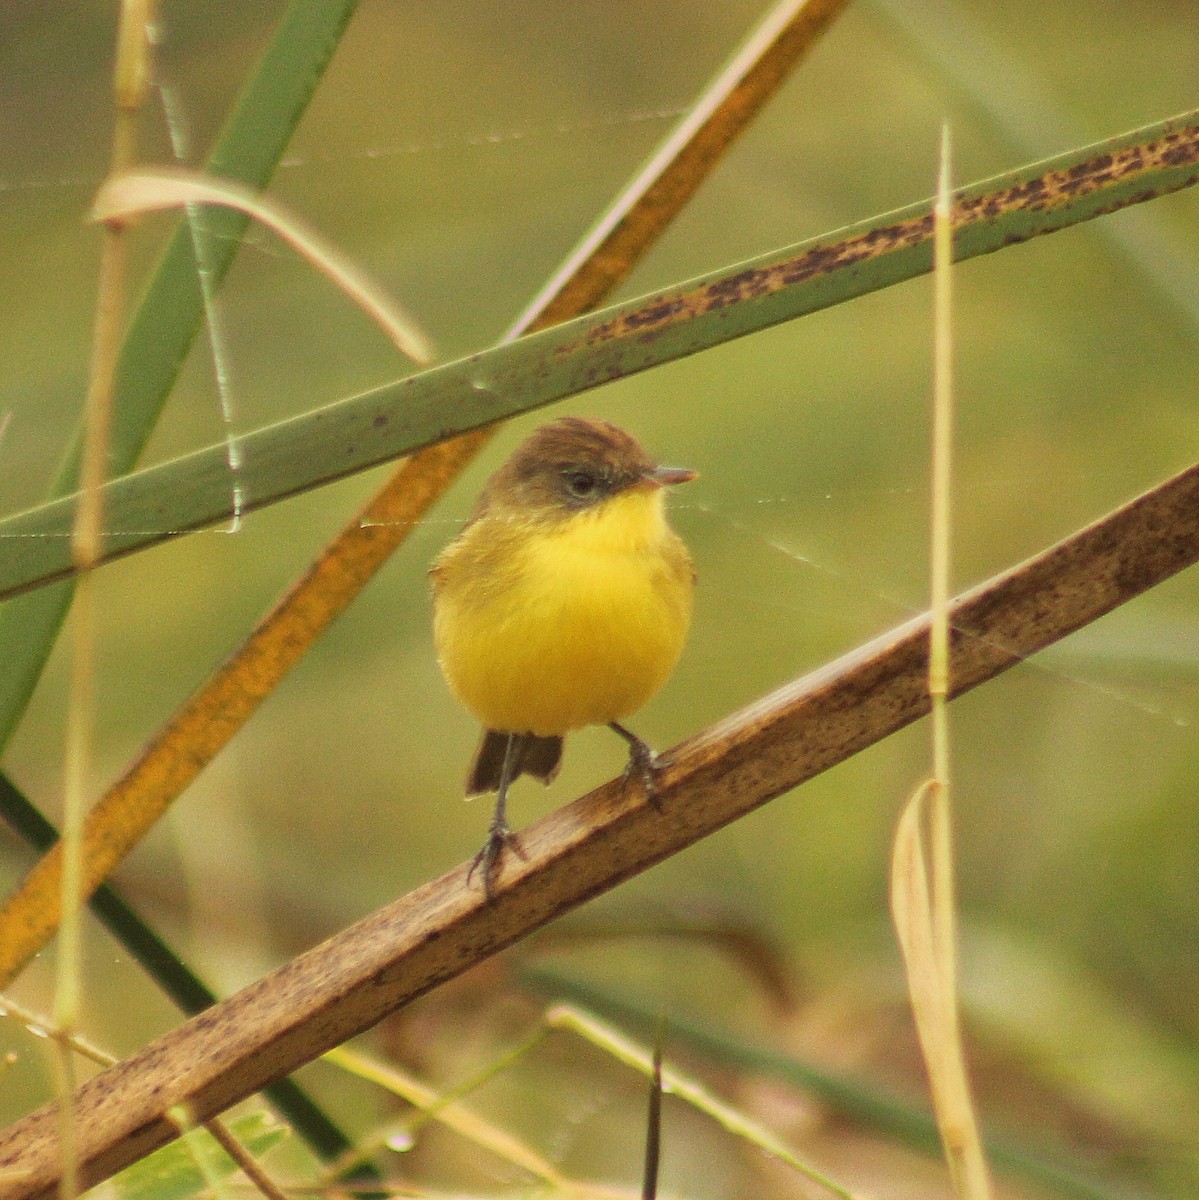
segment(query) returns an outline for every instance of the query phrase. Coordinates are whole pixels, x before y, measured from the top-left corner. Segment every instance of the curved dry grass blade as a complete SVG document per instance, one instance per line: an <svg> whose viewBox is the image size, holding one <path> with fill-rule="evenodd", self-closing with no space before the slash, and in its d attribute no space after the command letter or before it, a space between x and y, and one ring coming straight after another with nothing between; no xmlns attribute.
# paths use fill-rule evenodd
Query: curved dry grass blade
<svg viewBox="0 0 1199 1200"><path fill-rule="evenodd" d="M190 205L217 205L239 211L267 226L338 287L384 331L401 353L422 366L434 360L434 352L430 341L398 304L365 276L349 258L339 252L302 221L278 204L236 183L177 168L129 172L111 177L101 186L93 202L91 220L118 225L132 217L160 211L186 208Z"/></svg>
<svg viewBox="0 0 1199 1200"><path fill-rule="evenodd" d="M93 890L244 723L328 625L345 609L419 520L488 441L493 430L483 428L419 452L401 466L237 651L158 733L131 769L115 784L90 813L85 826L85 894ZM675 169L672 160L659 159L660 179L679 171L664 197L630 211L626 192L619 204L638 229L638 237L621 242L618 272L612 249L579 265L570 291L547 297L544 315L529 314L529 328L541 328L572 314L568 305L585 306L620 280L693 194L723 150L777 88L788 64L793 66L825 25L809 23L806 7L779 32L787 55L755 41L763 66L748 65L732 79L725 74L700 102L710 118L695 131L687 163ZM43 858L0 911L0 986L15 976L54 933L60 917L55 899L60 853L54 849ZM820 0L826 23L838 5ZM646 189L654 182L641 173ZM794 10L793 0L779 10Z"/></svg>
<svg viewBox="0 0 1199 1200"><path fill-rule="evenodd" d="M253 186L265 186L308 103L357 4L357 0L291 0L217 141L206 166L214 174ZM132 469L155 425L177 373L203 318L202 289L197 285L195 257L189 232L181 227L170 240L129 325L118 368L118 404L114 416L110 448L110 473L117 476ZM73 584L67 582L38 597L22 598L0 606L0 658L6 665L0 680L0 746L6 745L27 705L72 599ZM234 210L217 210L208 224L210 243L206 266L216 287L237 252L248 218ZM78 486L79 444L75 442L49 489L51 497L68 494Z"/></svg>
<svg viewBox="0 0 1199 1200"><path fill-rule="evenodd" d="M966 1071L956 996L949 975L953 964L946 961L957 949L946 946L937 913L941 898L932 879L936 855L925 835L925 823L936 823L939 815L928 807L946 804L940 780L930 779L916 792L902 812L893 842L890 895L893 919L902 953L911 1005L933 1099L933 1110L956 1194L964 1200L987 1200L991 1193L983 1147ZM934 858L932 871L927 865Z"/></svg>
<svg viewBox="0 0 1199 1200"><path fill-rule="evenodd" d="M521 831L527 859L504 859L493 899L467 883L467 863L380 910L88 1081L77 1093L83 1180L94 1183L175 1136L167 1112L181 1102L204 1120L367 1028L386 1015L559 916L927 714L928 615L924 615L755 703L670 750L654 806L616 779ZM951 676L955 695L971 689L1199 560L1199 466L1194 466L1042 553L961 596L952 608ZM46 1106L0 1133L0 1177L20 1167L24 1178L9 1185L3 1200L50 1200L61 1172L53 1106Z"/></svg>

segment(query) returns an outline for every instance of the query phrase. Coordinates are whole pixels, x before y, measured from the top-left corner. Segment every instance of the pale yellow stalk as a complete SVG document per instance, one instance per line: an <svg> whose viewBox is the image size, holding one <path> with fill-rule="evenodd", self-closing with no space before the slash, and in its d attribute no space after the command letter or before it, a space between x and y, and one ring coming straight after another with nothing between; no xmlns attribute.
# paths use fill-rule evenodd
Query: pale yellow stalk
<svg viewBox="0 0 1199 1200"><path fill-rule="evenodd" d="M933 414L929 678L932 775L914 794L900 818L893 848L891 897L892 913L904 958L915 1023L929 1078L934 1109L955 1191L962 1200L990 1200L990 1183L965 1065L957 998L957 952L950 783L950 745L948 706L951 684L949 626L953 409L952 271L953 217L948 128L943 137L937 197L934 212L934 410Z"/></svg>

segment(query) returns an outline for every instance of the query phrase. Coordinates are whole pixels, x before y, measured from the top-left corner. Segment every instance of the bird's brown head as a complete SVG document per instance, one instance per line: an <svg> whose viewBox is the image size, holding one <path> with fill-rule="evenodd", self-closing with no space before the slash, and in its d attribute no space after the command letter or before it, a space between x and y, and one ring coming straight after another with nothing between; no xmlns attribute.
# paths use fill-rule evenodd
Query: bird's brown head
<svg viewBox="0 0 1199 1200"><path fill-rule="evenodd" d="M480 498L476 516L501 509L544 517L565 517L598 504L618 493L633 488L656 488L695 479L695 471L656 465L631 435L605 421L566 416L538 428L490 479Z"/></svg>

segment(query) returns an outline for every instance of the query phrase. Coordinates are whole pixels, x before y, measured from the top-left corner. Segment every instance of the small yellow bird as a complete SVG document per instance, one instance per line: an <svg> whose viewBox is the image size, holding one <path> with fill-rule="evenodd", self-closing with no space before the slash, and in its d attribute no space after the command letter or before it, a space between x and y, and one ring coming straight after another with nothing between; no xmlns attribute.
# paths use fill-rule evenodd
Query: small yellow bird
<svg viewBox="0 0 1199 1200"><path fill-rule="evenodd" d="M440 553L430 572L434 595L434 634L440 667L453 693L483 724L484 732L467 780L466 794L498 793L488 837L470 872L482 865L484 887L490 896L492 871L505 845L515 841L504 815L508 786L524 772L548 784L559 770L564 735L585 725L606 724L629 743L629 772L638 771L652 797L655 757L650 747L619 722L640 708L662 686L678 660L690 621L695 573L687 549L666 522L663 487L695 479L695 471L656 465L630 435L604 421L566 417L540 427L488 481L462 533Z"/></svg>

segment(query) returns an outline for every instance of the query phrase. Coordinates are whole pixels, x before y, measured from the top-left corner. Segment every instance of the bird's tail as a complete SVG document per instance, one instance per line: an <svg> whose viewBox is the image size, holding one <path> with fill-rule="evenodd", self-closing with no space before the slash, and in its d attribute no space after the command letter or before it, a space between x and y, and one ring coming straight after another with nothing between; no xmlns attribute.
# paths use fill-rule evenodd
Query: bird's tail
<svg viewBox="0 0 1199 1200"><path fill-rule="evenodd" d="M564 739L559 736L539 736L531 734L512 735L485 729L466 782L466 796L471 796L498 791L509 737L513 736L516 741L510 782L522 774L528 774L548 785L556 776L560 766Z"/></svg>

